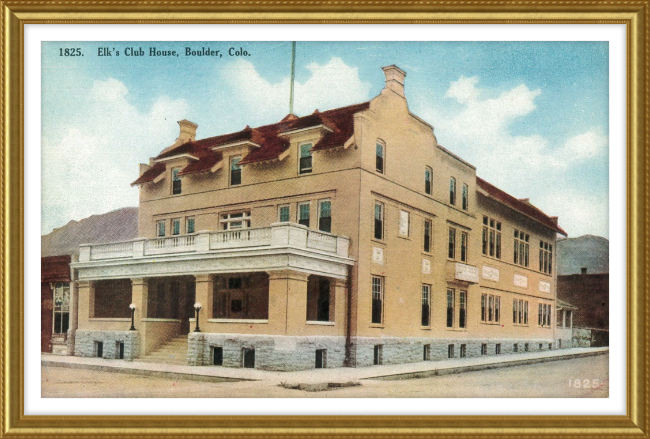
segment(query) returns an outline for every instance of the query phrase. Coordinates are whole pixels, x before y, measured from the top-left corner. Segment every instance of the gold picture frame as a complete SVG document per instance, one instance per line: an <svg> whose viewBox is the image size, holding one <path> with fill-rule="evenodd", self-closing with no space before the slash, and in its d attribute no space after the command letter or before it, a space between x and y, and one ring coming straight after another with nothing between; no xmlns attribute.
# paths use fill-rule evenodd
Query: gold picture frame
<svg viewBox="0 0 650 439"><path fill-rule="evenodd" d="M647 393L649 309L644 292L648 284L647 202L649 154L650 60L648 45L650 38L650 1L469 1L401 1L379 0L370 2L339 0L324 2L292 0L188 1L38 1L0 1L2 9L2 222L2 323L1 328L2 372L0 436L5 437L200 437L428 437L432 436L517 437L601 437L647 436L649 421ZM24 168L24 25L40 23L453 23L518 23L625 24L627 44L627 159L627 243L627 308L626 415L617 416L230 416L25 416L24 411Z"/></svg>

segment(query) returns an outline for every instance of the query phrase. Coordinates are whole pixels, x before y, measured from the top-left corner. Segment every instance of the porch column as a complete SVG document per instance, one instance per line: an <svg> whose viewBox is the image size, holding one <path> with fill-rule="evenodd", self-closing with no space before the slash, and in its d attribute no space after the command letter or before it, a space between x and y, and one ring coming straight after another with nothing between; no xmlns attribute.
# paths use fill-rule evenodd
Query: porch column
<svg viewBox="0 0 650 439"><path fill-rule="evenodd" d="M142 319L147 317L148 313L148 278L131 278L132 288L132 303L136 305L135 315L136 329L142 332L142 328L138 326L142 324Z"/></svg>
<svg viewBox="0 0 650 439"><path fill-rule="evenodd" d="M94 283L91 281L78 281L77 284L78 293L77 320L77 327L82 329L88 327L89 320L94 314Z"/></svg>
<svg viewBox="0 0 650 439"><path fill-rule="evenodd" d="M338 328L345 328L347 321L346 315L347 305L347 281L342 279L332 279L333 285L333 290L332 295L334 296L334 300L329 302L334 304L334 319Z"/></svg>
<svg viewBox="0 0 650 439"><path fill-rule="evenodd" d="M570 327L572 330L573 326L573 311L571 311L570 314Z"/></svg>
<svg viewBox="0 0 650 439"><path fill-rule="evenodd" d="M562 311L562 328L566 328L566 311L564 308Z"/></svg>
<svg viewBox="0 0 650 439"><path fill-rule="evenodd" d="M78 327L78 313L79 309L78 304L78 283L72 278L70 285L70 291L69 314L69 327L67 335L67 351L69 356L74 356L75 336L76 330Z"/></svg>
<svg viewBox="0 0 650 439"><path fill-rule="evenodd" d="M207 319L212 318L213 302L213 282L214 284L213 276L208 274L203 274L201 275L195 275L195 290L196 302L201 303L202 308L201 309L199 318L201 326L207 323ZM190 332L194 331L194 327L190 327Z"/></svg>
<svg viewBox="0 0 650 439"><path fill-rule="evenodd" d="M300 333L306 322L307 298L307 288L308 274L287 270L286 271L272 272L269 273L269 328L276 333L291 335L296 335Z"/></svg>

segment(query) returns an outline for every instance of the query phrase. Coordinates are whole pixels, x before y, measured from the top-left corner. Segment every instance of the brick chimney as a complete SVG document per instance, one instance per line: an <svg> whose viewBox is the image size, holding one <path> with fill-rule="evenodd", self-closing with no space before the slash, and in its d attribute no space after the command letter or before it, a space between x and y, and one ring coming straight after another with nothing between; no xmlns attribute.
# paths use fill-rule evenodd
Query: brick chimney
<svg viewBox="0 0 650 439"><path fill-rule="evenodd" d="M189 141L194 141L196 136L196 132L198 125L188 120L184 119L178 122L180 129L180 133L178 138L176 139L176 143L179 144L185 143Z"/></svg>
<svg viewBox="0 0 650 439"><path fill-rule="evenodd" d="M404 89L404 82L406 74L403 70L394 65L390 65L382 68L385 74L386 79L385 84L385 89L389 89L393 91L399 95L405 98Z"/></svg>

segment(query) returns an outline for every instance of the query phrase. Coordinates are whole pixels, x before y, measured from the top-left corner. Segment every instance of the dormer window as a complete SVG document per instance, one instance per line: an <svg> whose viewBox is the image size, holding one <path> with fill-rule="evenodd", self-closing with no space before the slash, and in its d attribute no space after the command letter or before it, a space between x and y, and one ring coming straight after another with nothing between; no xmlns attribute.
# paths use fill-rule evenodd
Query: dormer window
<svg viewBox="0 0 650 439"><path fill-rule="evenodd" d="M310 143L300 145L299 171L300 174L311 173L312 171L312 157L311 152L312 144Z"/></svg>
<svg viewBox="0 0 650 439"><path fill-rule="evenodd" d="M230 176L230 182L231 186L241 185L241 166L238 164L241 160L241 156L231 157Z"/></svg>
<svg viewBox="0 0 650 439"><path fill-rule="evenodd" d="M178 175L181 169L180 167L176 168L173 168L171 172L172 174L172 195L181 194L181 179L179 175Z"/></svg>
<svg viewBox="0 0 650 439"><path fill-rule="evenodd" d="M384 164L385 152L385 148L383 144L379 142L377 142L376 147L376 171L379 173L384 173Z"/></svg>

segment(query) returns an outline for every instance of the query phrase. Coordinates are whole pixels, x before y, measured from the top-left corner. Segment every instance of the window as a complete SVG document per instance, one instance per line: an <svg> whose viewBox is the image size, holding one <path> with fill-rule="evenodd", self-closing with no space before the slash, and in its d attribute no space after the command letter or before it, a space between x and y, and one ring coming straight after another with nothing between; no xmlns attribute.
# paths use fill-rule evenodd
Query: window
<svg viewBox="0 0 650 439"><path fill-rule="evenodd" d="M522 266L529 267L529 234L516 230L514 232L514 263Z"/></svg>
<svg viewBox="0 0 650 439"><path fill-rule="evenodd" d="M304 144L300 145L299 171L300 174L311 173L312 171L312 157L311 153L312 145L312 143Z"/></svg>
<svg viewBox="0 0 650 439"><path fill-rule="evenodd" d="M449 195L449 201L451 205L455 205L456 203L456 179L452 177L450 180Z"/></svg>
<svg viewBox="0 0 650 439"><path fill-rule="evenodd" d="M283 205L278 207L278 221L281 222L289 222L290 216L290 206L288 205Z"/></svg>
<svg viewBox="0 0 650 439"><path fill-rule="evenodd" d="M481 299L481 321L485 323L500 323L500 297L490 294L482 294Z"/></svg>
<svg viewBox="0 0 650 439"><path fill-rule="evenodd" d="M447 289L447 313L446 324L448 328L453 328L454 324L455 304L455 289Z"/></svg>
<svg viewBox="0 0 650 439"><path fill-rule="evenodd" d="M460 347L460 358L465 358L466 356L466 344L461 344Z"/></svg>
<svg viewBox="0 0 650 439"><path fill-rule="evenodd" d="M430 220L425 219L424 221L423 232L424 236L423 237L423 251L429 253L431 252L431 241L432 225L432 221Z"/></svg>
<svg viewBox="0 0 650 439"><path fill-rule="evenodd" d="M308 202L306 203L300 203L298 206L298 223L307 227L309 227L310 223L310 203Z"/></svg>
<svg viewBox="0 0 650 439"><path fill-rule="evenodd" d="M432 193L432 174L433 172L431 168L427 166L426 168L425 166L425 193L429 195L433 194Z"/></svg>
<svg viewBox="0 0 650 439"><path fill-rule="evenodd" d="M513 323L520 325L528 325L528 301L520 299L513 299Z"/></svg>
<svg viewBox="0 0 650 439"><path fill-rule="evenodd" d="M240 185L242 180L241 177L241 166L238 164L241 160L241 156L231 157L230 176L230 182L231 186Z"/></svg>
<svg viewBox="0 0 650 439"><path fill-rule="evenodd" d="M487 355L487 345L488 344L485 343L481 344L481 355Z"/></svg>
<svg viewBox="0 0 650 439"><path fill-rule="evenodd" d="M539 247L539 271L548 274L552 274L552 245L547 242L540 241Z"/></svg>
<svg viewBox="0 0 650 439"><path fill-rule="evenodd" d="M115 358L118 359L124 359L124 357L125 347L124 342L117 341L115 347Z"/></svg>
<svg viewBox="0 0 650 439"><path fill-rule="evenodd" d="M253 348L242 348L242 366L245 368L255 368L255 349Z"/></svg>
<svg viewBox="0 0 650 439"><path fill-rule="evenodd" d="M517 353L518 351L518 343L514 343L513 346L513 352Z"/></svg>
<svg viewBox="0 0 650 439"><path fill-rule="evenodd" d="M223 347L212 346L212 364L216 366L222 366L223 364Z"/></svg>
<svg viewBox="0 0 650 439"><path fill-rule="evenodd" d="M501 344L499 343L498 342L495 346L495 354L497 355L501 354Z"/></svg>
<svg viewBox="0 0 650 439"><path fill-rule="evenodd" d="M373 359L373 365L379 365L383 364L383 350L382 345L376 345L374 346Z"/></svg>
<svg viewBox="0 0 650 439"><path fill-rule="evenodd" d="M181 222L180 218L175 218L171 220L172 235L179 235L180 233L180 226Z"/></svg>
<svg viewBox="0 0 650 439"><path fill-rule="evenodd" d="M461 252L461 262L467 262L468 260L468 233L466 232L461 232L461 244L460 248Z"/></svg>
<svg viewBox="0 0 650 439"><path fill-rule="evenodd" d="M384 145L378 142L376 145L376 171L383 174L384 172L384 165L385 149Z"/></svg>
<svg viewBox="0 0 650 439"><path fill-rule="evenodd" d="M551 304L544 304L540 303L538 306L538 325L544 327L551 327Z"/></svg>
<svg viewBox="0 0 650 439"><path fill-rule="evenodd" d="M383 305L384 283L384 278L377 276L372 276L372 320L371 320L373 324L381 324L383 321Z"/></svg>
<svg viewBox="0 0 650 439"><path fill-rule="evenodd" d="M422 287L422 298L421 321L421 326L425 327L430 326L430 311L431 313L430 304L430 297L431 285L423 284Z"/></svg>
<svg viewBox="0 0 650 439"><path fill-rule="evenodd" d="M224 214L221 215L220 223L221 222L223 230L236 230L241 229L250 228L251 224L250 217L250 211L245 212L241 212Z"/></svg>
<svg viewBox="0 0 650 439"><path fill-rule="evenodd" d="M327 351L326 349L317 349L315 352L315 367L316 369L321 368L325 368L327 367L326 363Z"/></svg>
<svg viewBox="0 0 650 439"><path fill-rule="evenodd" d="M399 235L408 237L409 235L410 217L410 213L406 211L400 210L399 223Z"/></svg>
<svg viewBox="0 0 650 439"><path fill-rule="evenodd" d="M101 341L95 341L94 344L94 348L95 356L99 358L103 358L103 342Z"/></svg>
<svg viewBox="0 0 650 439"><path fill-rule="evenodd" d="M320 231L331 232L331 201L327 200L319 201L319 222L318 227Z"/></svg>
<svg viewBox="0 0 650 439"><path fill-rule="evenodd" d="M482 253L487 256L495 257L499 259L501 258L501 222L495 220L484 215L483 220Z"/></svg>
<svg viewBox="0 0 650 439"><path fill-rule="evenodd" d="M165 220L159 220L161 221L157 221L156 226L157 233L157 237L164 237L165 235Z"/></svg>
<svg viewBox="0 0 650 439"><path fill-rule="evenodd" d="M383 203L377 202L375 203L374 218L374 238L381 240L383 239L383 231L384 211L384 207Z"/></svg>
<svg viewBox="0 0 650 439"><path fill-rule="evenodd" d="M524 349L527 353L529 350L529 343L525 343L524 348Z"/></svg>
<svg viewBox="0 0 650 439"><path fill-rule="evenodd" d="M464 210L468 210L468 194L469 196L468 190L468 186L467 184L463 184L462 189L462 209Z"/></svg>
<svg viewBox="0 0 650 439"><path fill-rule="evenodd" d="M454 358L454 346L453 344L449 344L448 347L448 358Z"/></svg>
<svg viewBox="0 0 650 439"><path fill-rule="evenodd" d="M67 334L69 327L70 296L69 283L59 282L55 284L53 294L53 319L54 323L53 334Z"/></svg>
<svg viewBox="0 0 650 439"><path fill-rule="evenodd" d="M178 168L174 168L171 170L172 176L172 194L176 195L177 194L181 194L181 179L179 175L179 173L181 169L179 166Z"/></svg>
<svg viewBox="0 0 650 439"><path fill-rule="evenodd" d="M187 217L186 220L186 233L189 234L195 233L195 218L193 217Z"/></svg>
<svg viewBox="0 0 650 439"><path fill-rule="evenodd" d="M430 359L430 351L431 345L429 344L425 344L423 347L423 361L429 361Z"/></svg>
<svg viewBox="0 0 650 439"><path fill-rule="evenodd" d="M452 228L449 229L448 251L448 258L451 259L455 259L455 249L456 233L456 229Z"/></svg>
<svg viewBox="0 0 650 439"><path fill-rule="evenodd" d="M459 304L459 328L466 328L467 318L467 291L460 291Z"/></svg>

